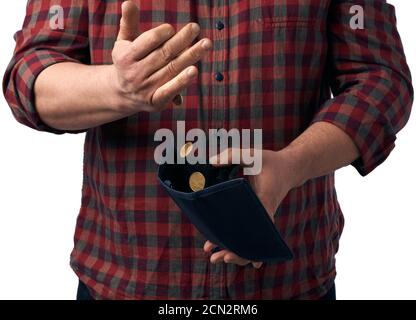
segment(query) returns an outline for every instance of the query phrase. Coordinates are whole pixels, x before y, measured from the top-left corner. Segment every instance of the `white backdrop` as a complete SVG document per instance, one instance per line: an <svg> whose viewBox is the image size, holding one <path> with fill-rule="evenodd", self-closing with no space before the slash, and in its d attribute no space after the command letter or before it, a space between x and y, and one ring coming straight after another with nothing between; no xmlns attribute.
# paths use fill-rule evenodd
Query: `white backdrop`
<svg viewBox="0 0 416 320"><path fill-rule="evenodd" d="M78 280L69 267L69 255L72 248L72 239L81 196L83 135L73 136L69 135L59 136L37 132L18 124L13 118L2 95L0 102L0 299L74 299ZM337 259L338 274L336 283L338 299L416 299L416 207L414 202L416 198L416 117L414 112L409 124L399 135L396 148L388 160L368 177L362 178L350 167L337 172L337 186L339 198L345 215L346 222ZM0 68L3 73L14 49L13 35L21 26L24 17L26 0L0 1L0 37L1 43ZM390 0L396 7L399 28L410 67L416 78L416 43L414 39L416 2L407 0Z"/></svg>

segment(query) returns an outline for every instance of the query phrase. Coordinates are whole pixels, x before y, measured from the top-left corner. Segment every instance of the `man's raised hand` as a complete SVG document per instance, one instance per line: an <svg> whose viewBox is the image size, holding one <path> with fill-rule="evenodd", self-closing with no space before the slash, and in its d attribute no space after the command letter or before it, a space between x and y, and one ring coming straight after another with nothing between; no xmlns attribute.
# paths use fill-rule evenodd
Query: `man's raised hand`
<svg viewBox="0 0 416 320"><path fill-rule="evenodd" d="M200 35L200 27L195 23L189 23L176 33L173 27L168 24L163 24L139 35L138 24L139 14L137 6L131 1L125 1L122 5L122 17L120 23L120 31L112 53L113 63L113 71L110 80L117 93L120 107L132 114L141 111L153 112L160 111L171 105L172 100L192 83L199 73L195 65L212 47L212 42L206 38L202 39L192 46L193 41Z"/></svg>

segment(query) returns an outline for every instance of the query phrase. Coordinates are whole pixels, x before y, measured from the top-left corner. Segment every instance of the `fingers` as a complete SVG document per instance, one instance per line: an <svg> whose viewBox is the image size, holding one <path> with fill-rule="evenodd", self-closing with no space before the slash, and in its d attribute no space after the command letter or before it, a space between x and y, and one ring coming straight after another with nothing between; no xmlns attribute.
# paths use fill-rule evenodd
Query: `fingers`
<svg viewBox="0 0 416 320"><path fill-rule="evenodd" d="M212 48L212 44L211 40L207 39L202 39L196 44L190 48L186 50L175 59L170 62L164 67L156 72L154 75L156 78L160 79L164 82L168 81L173 78L186 68L197 63L198 61L202 59L205 54Z"/></svg>
<svg viewBox="0 0 416 320"><path fill-rule="evenodd" d="M222 261L224 261L224 257L227 253L229 251L225 250L221 250L221 251L215 253L211 255L210 260L211 263L216 264Z"/></svg>
<svg viewBox="0 0 416 320"><path fill-rule="evenodd" d="M229 251L227 251L227 252L224 256L224 262L228 264L232 264L230 263L236 264L242 266L244 266L250 263L250 261L242 258L233 253Z"/></svg>
<svg viewBox="0 0 416 320"><path fill-rule="evenodd" d="M206 241L203 248L204 252L210 253L216 246L216 245L208 240L209 241Z"/></svg>
<svg viewBox="0 0 416 320"><path fill-rule="evenodd" d="M131 1L125 1L122 5L122 16L120 22L120 30L118 35L117 40L123 40L132 41L138 37L139 33L138 27L139 17L139 12L137 7L135 3Z"/></svg>
<svg viewBox="0 0 416 320"><path fill-rule="evenodd" d="M182 71L180 74L156 90L151 100L151 104L157 106L165 106L171 102L175 97L177 95L185 89L191 84L198 74L198 70L195 66L191 66Z"/></svg>
<svg viewBox="0 0 416 320"><path fill-rule="evenodd" d="M117 41L112 53L113 61L122 75L121 80L123 86L127 88L126 91L140 92L139 98L143 98L145 105L152 106L149 110L159 111L170 105L175 98L192 83L199 71L193 65L201 59L206 51L211 50L212 42L208 39L203 39L189 49L189 47L201 31L197 23L189 23L176 34L174 28L167 23L145 32L139 36L137 28L139 14L137 6L132 1L125 1L122 6L122 17L120 23L120 30ZM142 83L146 84L141 88ZM137 70L137 74L132 69Z"/></svg>
<svg viewBox="0 0 416 320"><path fill-rule="evenodd" d="M210 262L216 264L221 262L237 264L237 265L244 266L250 263L251 262L254 268L259 269L264 264L261 262L252 262L248 260L242 258L231 252L227 250L222 250L220 251L215 253L211 255L210 260ZM204 252L209 253L211 253L212 250L217 247L217 245L213 243L208 240L209 241L206 241L203 248Z"/></svg>
<svg viewBox="0 0 416 320"><path fill-rule="evenodd" d="M223 255L223 259L225 263L230 264L236 264L242 266L244 266L250 263L252 263L253 267L257 269L261 268L261 267L263 263L261 262L254 262L240 257L233 253L229 251L228 251Z"/></svg>
<svg viewBox="0 0 416 320"><path fill-rule="evenodd" d="M227 250L222 250L218 252L211 255L210 259L211 263L216 264L222 262L229 264L236 264L240 266L245 266L252 262L250 261L242 258L231 252ZM258 263L256 261L256 267L259 267ZM254 262L253 265L254 267Z"/></svg>
<svg viewBox="0 0 416 320"><path fill-rule="evenodd" d="M147 31L143 33L138 37L134 41L132 45L132 59L137 61L144 58L172 37L175 33L174 28L169 24L162 24L162 25Z"/></svg>
<svg viewBox="0 0 416 320"><path fill-rule="evenodd" d="M200 32L200 27L195 23L189 23L184 27L170 39L162 46L158 49L153 52L146 58L147 73L152 74L165 66L174 59L182 52L189 47L199 34Z"/></svg>

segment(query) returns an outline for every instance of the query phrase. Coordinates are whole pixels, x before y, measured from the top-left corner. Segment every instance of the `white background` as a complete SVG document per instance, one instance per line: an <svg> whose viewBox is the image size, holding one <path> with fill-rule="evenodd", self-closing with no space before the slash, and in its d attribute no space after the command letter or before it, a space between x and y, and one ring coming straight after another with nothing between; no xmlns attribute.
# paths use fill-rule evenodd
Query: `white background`
<svg viewBox="0 0 416 320"><path fill-rule="evenodd" d="M58 136L34 131L15 122L2 95L0 99L0 299L74 299L78 280L69 267L69 260L76 218L80 205L82 174L83 135L70 135ZM399 135L396 148L388 160L368 177L363 178L351 167L340 170L337 174L337 186L339 198L345 215L346 222L337 259L338 274L336 283L338 299L416 299L416 187L416 117L414 113L407 126ZM0 68L3 73L10 59L14 46L12 35L21 27L25 12L26 0L0 1ZM416 25L416 5L414 1L404 0L390 0L396 7L399 28L410 67L416 78L416 44L414 32Z"/></svg>

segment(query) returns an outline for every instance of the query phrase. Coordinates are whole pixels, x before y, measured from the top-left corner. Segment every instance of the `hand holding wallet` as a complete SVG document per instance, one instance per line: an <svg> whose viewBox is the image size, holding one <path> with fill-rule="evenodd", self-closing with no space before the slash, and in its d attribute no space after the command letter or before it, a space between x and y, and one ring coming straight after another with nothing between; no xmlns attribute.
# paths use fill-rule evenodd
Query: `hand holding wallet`
<svg viewBox="0 0 416 320"><path fill-rule="evenodd" d="M158 178L164 188L183 212L195 226L207 239L223 248L225 248L243 258L251 261L274 262L283 262L293 258L292 252L281 237L279 233L262 204L246 179L242 177L237 177L238 166L216 168L210 165L170 164L159 165ZM189 185L189 179L193 172L201 172L205 178L205 189L194 192Z"/></svg>

